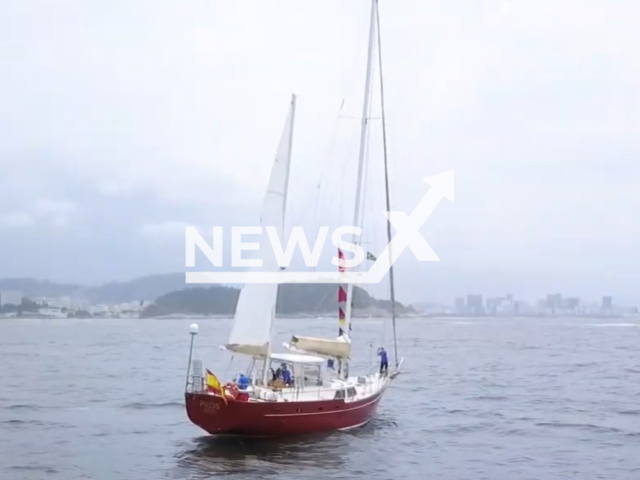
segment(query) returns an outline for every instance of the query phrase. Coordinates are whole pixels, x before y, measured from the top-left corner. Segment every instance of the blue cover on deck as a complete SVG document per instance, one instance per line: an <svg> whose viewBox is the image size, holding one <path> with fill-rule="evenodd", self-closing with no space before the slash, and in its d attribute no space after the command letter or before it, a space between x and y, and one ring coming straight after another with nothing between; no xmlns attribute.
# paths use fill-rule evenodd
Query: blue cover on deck
<svg viewBox="0 0 640 480"><path fill-rule="evenodd" d="M240 374L238 378L238 382L237 382L239 390L244 390L250 385L250 381L249 378L242 374Z"/></svg>

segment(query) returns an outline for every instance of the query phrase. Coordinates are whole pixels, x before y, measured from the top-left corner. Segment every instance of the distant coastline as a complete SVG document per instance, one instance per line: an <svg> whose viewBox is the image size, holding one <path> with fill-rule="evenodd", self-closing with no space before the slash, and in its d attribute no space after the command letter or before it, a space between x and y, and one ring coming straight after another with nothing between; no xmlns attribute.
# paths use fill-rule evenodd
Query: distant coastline
<svg viewBox="0 0 640 480"><path fill-rule="evenodd" d="M77 318L81 319L100 318L229 318L233 316L240 287L219 285L195 288L185 283L184 272L140 277L127 282L114 282L96 286L57 283L28 278L0 279L0 318ZM534 304L518 300L509 294L500 297L483 299L482 294L456 298L453 306L435 303L396 304L396 315L400 318L420 317L427 319L473 319L492 318L519 319L588 318L596 319L617 318L632 318L638 316L638 308L614 305L612 296L604 296L600 305L586 303L577 298L551 294ZM334 318L337 314L337 286L330 284L287 284L280 287L276 316L282 318ZM388 318L392 314L390 301L372 297L366 290L356 286L353 291L352 301L355 318Z"/></svg>
<svg viewBox="0 0 640 480"><path fill-rule="evenodd" d="M138 278L128 282L111 283L100 286L89 287L70 284L60 284L28 278L18 279L0 279L0 318L227 318L234 315L240 287L219 285L203 287L195 287L185 284L184 272L164 275L154 275ZM276 316L303 317L337 316L337 284L284 284L279 286ZM357 286L353 289L352 300L355 316L385 317L391 314L391 304L389 300L375 299L365 290ZM399 316L418 313L413 307L396 302L396 312Z"/></svg>

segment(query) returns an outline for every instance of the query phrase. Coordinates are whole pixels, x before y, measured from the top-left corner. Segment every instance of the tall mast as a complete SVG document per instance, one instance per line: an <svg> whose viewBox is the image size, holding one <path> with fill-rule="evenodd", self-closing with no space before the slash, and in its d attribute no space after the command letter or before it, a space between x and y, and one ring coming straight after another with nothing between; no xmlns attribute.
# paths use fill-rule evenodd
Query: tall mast
<svg viewBox="0 0 640 480"><path fill-rule="evenodd" d="M381 43L380 22L378 8L378 0L372 0L375 4L377 27L378 58L379 62L380 76L381 111L382 125L383 148L385 179L386 207L387 211L391 212L390 199L389 179L388 170L387 143L385 113L384 92ZM393 265L392 261L391 242L391 223L387 219L387 235L389 248L390 268L389 272L390 278L390 295L392 319L394 347L394 358L396 366L398 365L398 355L396 325L396 308Z"/></svg>
<svg viewBox="0 0 640 480"><path fill-rule="evenodd" d="M356 189L356 195L353 226L359 227L361 223L360 213L363 184L364 165L370 109L371 81L376 24L376 13L377 7L376 0L372 0L371 9L367 65L364 95L363 109L361 121L361 131L359 152L358 171ZM349 283L347 288L346 321L346 334L350 336L351 328L352 307L353 297L353 283ZM360 245L360 237L356 235L352 235L352 244ZM345 368L345 377L348 376L348 361Z"/></svg>

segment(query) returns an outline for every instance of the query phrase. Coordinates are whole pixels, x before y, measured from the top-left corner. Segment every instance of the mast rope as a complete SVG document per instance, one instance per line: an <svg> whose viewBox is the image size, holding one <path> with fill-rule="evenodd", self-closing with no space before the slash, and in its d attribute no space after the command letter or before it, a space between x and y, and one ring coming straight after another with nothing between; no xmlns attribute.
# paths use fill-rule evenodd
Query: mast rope
<svg viewBox="0 0 640 480"><path fill-rule="evenodd" d="M318 211L321 187L324 186L326 172L327 174L329 160L333 157L336 141L338 126L340 115L344 107L344 101L343 99L333 126L329 141L325 148L324 160L320 174L320 178L313 192L313 219L316 225L318 224L319 216ZM298 212L300 223L303 217L306 218L306 210L303 209L302 211ZM317 265L314 269L317 269Z"/></svg>
<svg viewBox="0 0 640 480"><path fill-rule="evenodd" d="M391 211L388 166L387 145L386 124L384 94L383 69L381 43L380 21L378 7L378 0L373 0L375 3L375 11L377 28L378 58L380 82L381 111L382 115L382 128L384 163L385 177L386 203L387 211ZM394 346L395 363L397 367L399 361L398 357L396 323L396 313L393 264L391 265L389 271L392 321ZM391 257L391 223L387 218L387 235L389 243L389 253Z"/></svg>

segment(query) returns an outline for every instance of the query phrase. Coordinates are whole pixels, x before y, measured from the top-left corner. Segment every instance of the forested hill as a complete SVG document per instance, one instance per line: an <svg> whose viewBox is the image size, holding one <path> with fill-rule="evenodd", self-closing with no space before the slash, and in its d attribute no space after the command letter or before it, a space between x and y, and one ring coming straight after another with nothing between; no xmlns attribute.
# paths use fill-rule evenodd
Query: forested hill
<svg viewBox="0 0 640 480"><path fill-rule="evenodd" d="M142 317L151 317L180 314L209 315L233 315L240 290L232 287L215 286L207 288L193 288L176 291L158 297L153 305L146 308L142 313ZM315 315L334 314L337 310L337 286L332 284L282 284L279 289L276 311L278 315ZM386 300L379 300L372 297L365 290L354 286L353 305L355 313L376 315L390 311L390 302ZM396 303L397 314L414 313L413 307Z"/></svg>
<svg viewBox="0 0 640 480"><path fill-rule="evenodd" d="M186 286L184 273L170 273L158 275L150 275L123 282L111 282L100 285L91 286L78 284L57 283L46 280L41 280L30 278L8 278L0 279L0 291L19 291L23 296L34 299L41 297L69 297L97 303L113 304L144 300L151 301L167 293L181 289Z"/></svg>

